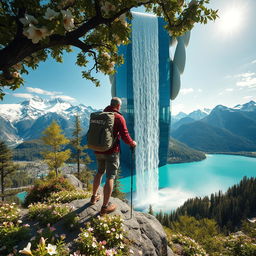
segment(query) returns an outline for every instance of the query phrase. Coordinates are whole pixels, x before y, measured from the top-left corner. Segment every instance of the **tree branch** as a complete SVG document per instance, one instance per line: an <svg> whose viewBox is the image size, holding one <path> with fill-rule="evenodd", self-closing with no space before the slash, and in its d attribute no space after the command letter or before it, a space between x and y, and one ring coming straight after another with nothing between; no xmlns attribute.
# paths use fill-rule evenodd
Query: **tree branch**
<svg viewBox="0 0 256 256"><path fill-rule="evenodd" d="M89 71L90 72L95 68L96 68L96 72L98 72L98 67L97 56L95 52L91 50L89 51L87 51L93 54L93 56L95 64L94 65Z"/></svg>
<svg viewBox="0 0 256 256"><path fill-rule="evenodd" d="M96 16L98 17L102 17L101 11L100 7L99 0L95 0L95 6Z"/></svg>

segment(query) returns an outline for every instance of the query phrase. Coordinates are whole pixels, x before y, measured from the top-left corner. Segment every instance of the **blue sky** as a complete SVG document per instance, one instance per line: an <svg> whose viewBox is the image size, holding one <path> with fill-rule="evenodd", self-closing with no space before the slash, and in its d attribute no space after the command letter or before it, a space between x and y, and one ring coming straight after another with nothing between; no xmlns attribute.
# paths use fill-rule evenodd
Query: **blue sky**
<svg viewBox="0 0 256 256"><path fill-rule="evenodd" d="M256 0L211 0L210 7L219 10L220 19L215 22L211 22L206 25L197 24L192 31L190 41L186 51L187 55L187 59L185 71L181 78L182 85L181 90L177 98L172 103L172 112L175 114L182 111L187 113L199 108L212 108L219 104L225 105L230 107L247 102L251 100L256 100L256 50L255 46L256 38L256 16L253 11L256 10ZM56 63L50 59L40 65L36 71L32 71L29 75L25 77L25 86L15 91L6 90L7 95L1 103L15 103L23 101L26 98L36 95L46 98L58 96L71 101L75 105L80 103L91 106L95 108L104 108L109 102L111 98L111 87L108 77L98 73L95 76L101 80L101 87L96 88L92 83L81 78L81 69L75 65L76 54L70 54L64 57L64 64Z"/></svg>

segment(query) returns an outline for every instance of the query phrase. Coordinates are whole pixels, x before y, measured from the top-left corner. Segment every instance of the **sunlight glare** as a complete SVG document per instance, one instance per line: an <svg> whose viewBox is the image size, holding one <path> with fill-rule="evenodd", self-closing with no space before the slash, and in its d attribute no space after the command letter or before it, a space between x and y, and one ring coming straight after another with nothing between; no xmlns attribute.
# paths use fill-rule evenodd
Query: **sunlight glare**
<svg viewBox="0 0 256 256"><path fill-rule="evenodd" d="M229 7L228 9L224 10L223 11L219 16L220 16L219 21L219 27L221 31L224 35L231 35L235 33L235 32L239 32L239 30L241 30L245 22L244 20L245 18L245 9L241 6L236 5L236 6Z"/></svg>

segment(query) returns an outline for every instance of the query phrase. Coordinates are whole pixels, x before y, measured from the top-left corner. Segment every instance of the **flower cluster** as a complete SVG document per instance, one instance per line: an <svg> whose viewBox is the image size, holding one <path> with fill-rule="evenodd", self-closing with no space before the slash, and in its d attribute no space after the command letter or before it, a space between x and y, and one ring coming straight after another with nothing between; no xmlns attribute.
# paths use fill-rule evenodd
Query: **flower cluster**
<svg viewBox="0 0 256 256"><path fill-rule="evenodd" d="M22 240L26 238L27 238L29 230L29 225L27 224L22 224L22 221L18 219L15 219L14 222L10 221L3 221L0 225L0 255L3 255L8 253L12 251L17 247L17 243Z"/></svg>
<svg viewBox="0 0 256 256"><path fill-rule="evenodd" d="M26 247L25 247L21 250L19 250L19 253L24 255L39 256L53 255L60 256L68 256L69 254L68 255L69 250L66 247L63 241L64 240L58 240L56 244L56 245L49 243L47 243L47 239L46 239L43 237L41 237L39 243L35 245L37 246L32 246L31 242L28 243ZM34 249L31 248L34 247Z"/></svg>
<svg viewBox="0 0 256 256"><path fill-rule="evenodd" d="M69 206L58 204L49 205L45 203L39 203L41 202L29 205L29 209L28 216L30 219L34 219L39 221L42 225L46 225L48 223L54 223L61 219L62 217L66 215L72 211L72 208Z"/></svg>
<svg viewBox="0 0 256 256"><path fill-rule="evenodd" d="M20 213L20 210L15 203L10 204L6 203L1 203L0 206L0 224L7 221L10 222L14 222L16 223L18 221Z"/></svg>
<svg viewBox="0 0 256 256"><path fill-rule="evenodd" d="M189 237L185 236L181 234L172 234L170 237L170 245L174 252L175 252L175 248L174 244L178 244L182 245L183 250L186 256L207 256L207 254L205 250L194 240Z"/></svg>
<svg viewBox="0 0 256 256"><path fill-rule="evenodd" d="M56 20L56 24L62 24L66 31L70 31L75 28L74 21L74 17L71 12L71 10L60 10L60 12L56 12L56 11L48 7L45 13L41 18L41 21L39 26L39 21L33 16L25 13L25 17L19 19L20 21L23 25L23 34L35 44L44 39L52 34L56 28L57 27L53 27L51 23L55 22Z"/></svg>
<svg viewBox="0 0 256 256"><path fill-rule="evenodd" d="M256 255L256 238L252 238L246 235L241 232L240 234L235 233L228 236L223 239L224 248L225 254L223 254L229 256L234 255Z"/></svg>
<svg viewBox="0 0 256 256"><path fill-rule="evenodd" d="M81 232L76 240L76 244L79 250L77 254L81 253L87 255L93 255L97 256L106 255L110 256L113 255L129 255L127 245L125 244L125 240L122 219L118 216L108 216L100 217L93 219L91 223L86 223L86 228L81 229Z"/></svg>
<svg viewBox="0 0 256 256"><path fill-rule="evenodd" d="M75 191L67 191L63 190L65 191L61 191L53 193L52 193L47 201L50 203L65 203L70 202L74 200L87 198L91 196L91 193L83 191L73 190Z"/></svg>

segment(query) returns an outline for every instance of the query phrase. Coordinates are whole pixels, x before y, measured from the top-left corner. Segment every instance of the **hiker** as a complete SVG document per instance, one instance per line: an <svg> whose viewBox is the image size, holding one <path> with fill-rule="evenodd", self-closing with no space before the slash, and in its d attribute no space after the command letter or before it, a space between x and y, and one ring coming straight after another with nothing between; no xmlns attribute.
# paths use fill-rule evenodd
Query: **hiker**
<svg viewBox="0 0 256 256"><path fill-rule="evenodd" d="M120 98L116 97L111 99L110 106L106 107L103 112L114 112L114 117L113 136L115 140L112 147L109 150L102 152L95 151L96 158L97 162L98 170L94 178L93 187L93 194L91 198L91 204L95 204L100 198L100 194L97 193L103 175L106 170L106 182L104 186L103 192L104 196L103 200L103 204L101 208L100 215L107 214L116 210L116 205L109 202L109 200L113 190L114 182L120 162L119 156L120 150L120 138L127 144L132 147L136 147L136 143L130 136L127 128L126 123L124 118L119 111L122 103Z"/></svg>

